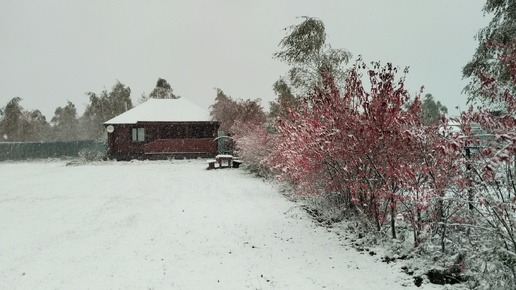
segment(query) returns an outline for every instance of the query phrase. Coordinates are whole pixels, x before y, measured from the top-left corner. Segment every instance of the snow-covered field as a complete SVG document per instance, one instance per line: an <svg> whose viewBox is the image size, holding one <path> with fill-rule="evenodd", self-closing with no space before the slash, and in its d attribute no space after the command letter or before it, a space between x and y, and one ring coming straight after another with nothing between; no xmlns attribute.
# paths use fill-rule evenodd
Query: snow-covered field
<svg viewBox="0 0 516 290"><path fill-rule="evenodd" d="M273 184L255 178L241 169L207 170L205 160L183 160L177 161L119 162L102 162L68 167L64 161L0 162L0 289L439 289L443 287L426 284L417 288L408 275L401 273L400 265L377 262L380 257L372 257L350 248L342 237L314 223L304 211L281 195Z"/></svg>

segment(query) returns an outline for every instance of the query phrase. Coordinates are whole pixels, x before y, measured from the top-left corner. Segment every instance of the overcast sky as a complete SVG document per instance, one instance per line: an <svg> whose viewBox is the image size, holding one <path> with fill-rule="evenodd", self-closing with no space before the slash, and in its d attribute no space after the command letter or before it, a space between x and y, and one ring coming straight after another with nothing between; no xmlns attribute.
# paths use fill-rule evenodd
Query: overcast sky
<svg viewBox="0 0 516 290"><path fill-rule="evenodd" d="M4 107L9 100L17 96L22 98L21 105L27 110L40 109L49 121L58 106L65 106L68 100L74 103L80 116L89 102L86 92L100 93L104 89L110 90L117 80L131 88L133 103L144 93L152 91L158 78L165 78L177 94L188 98L206 109L214 102L216 86L234 98L251 99L261 98L264 108L273 99L272 84L288 70L287 66L272 58L273 53L279 50L278 43L285 35L283 28L300 22L299 16L307 15L321 19L325 24L329 43L335 48L344 48L368 61L391 62L399 67L411 66L407 81L410 91L415 93L422 85L448 108L452 114L456 113L455 106L465 109L466 97L461 92L466 83L461 76L461 69L471 58L477 45L473 35L488 23L481 10L485 0L338 0L334 1L272 0L184 0L145 0L92 0L86 1L60 0L0 0L0 107Z"/></svg>

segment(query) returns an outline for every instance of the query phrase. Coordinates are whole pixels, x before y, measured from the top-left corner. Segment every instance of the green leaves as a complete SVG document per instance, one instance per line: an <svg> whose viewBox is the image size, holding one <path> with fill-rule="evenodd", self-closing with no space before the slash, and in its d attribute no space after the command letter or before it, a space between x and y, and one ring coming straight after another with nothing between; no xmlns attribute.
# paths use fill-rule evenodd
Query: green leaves
<svg viewBox="0 0 516 290"><path fill-rule="evenodd" d="M118 81L117 81L110 91L104 90L98 95L92 92L87 93L90 99L90 103L87 107L83 117L83 121L87 126L86 130L89 132L85 133L92 138L98 138L105 132L103 125L104 122L120 114L133 107L130 95L131 93L131 89Z"/></svg>
<svg viewBox="0 0 516 290"><path fill-rule="evenodd" d="M159 78L156 84L156 86L153 90L148 96L142 95L140 102L142 103L149 99L153 98L156 99L177 99L181 97L179 96L174 94L171 86L165 79Z"/></svg>
<svg viewBox="0 0 516 290"><path fill-rule="evenodd" d="M339 79L345 74L342 65L347 63L351 57L351 53L343 49L335 49L326 43L326 36L325 27L322 21L316 18L303 16L304 21L297 25L291 26L285 29L289 34L281 40L279 44L281 51L274 53L274 58L286 63L292 67L288 73L288 80L293 88L304 94L314 88L317 83L321 83L321 73L328 73Z"/></svg>
<svg viewBox="0 0 516 290"><path fill-rule="evenodd" d="M435 124L442 115L447 114L448 111L446 107L442 105L439 101L436 102L431 94L426 94L422 103L422 110L420 114L421 122L425 125L431 125Z"/></svg>
<svg viewBox="0 0 516 290"><path fill-rule="evenodd" d="M481 29L475 37L478 40L479 44L471 60L462 68L463 78L470 78L470 83L465 87L464 91L470 95L468 102L472 102L479 100L485 104L492 104L491 100L487 100L481 93L480 86L479 74L489 74L498 81L509 87L513 93L516 89L510 79L510 68L498 57L507 53L507 44L513 42L516 37L516 0L487 0L483 10L487 14L492 14L493 17L487 27Z"/></svg>
<svg viewBox="0 0 516 290"><path fill-rule="evenodd" d="M19 141L23 139L23 133L21 129L24 121L23 116L23 109L20 104L21 98L15 97L9 101L5 107L0 111L0 115L3 117L0 120L0 131L1 137L5 136L11 141Z"/></svg>
<svg viewBox="0 0 516 290"><path fill-rule="evenodd" d="M291 26L285 29L291 33L281 40L279 46L285 50L274 53L274 57L290 65L301 63L304 63L315 55L318 55L325 45L326 37L325 28L323 22L318 19L304 16L304 21L300 24Z"/></svg>
<svg viewBox="0 0 516 290"><path fill-rule="evenodd" d="M66 106L62 107L58 107L55 111L55 115L51 120L55 133L55 138L58 140L77 140L79 136L78 128L79 122L77 118L77 111L75 106L72 102L68 101Z"/></svg>

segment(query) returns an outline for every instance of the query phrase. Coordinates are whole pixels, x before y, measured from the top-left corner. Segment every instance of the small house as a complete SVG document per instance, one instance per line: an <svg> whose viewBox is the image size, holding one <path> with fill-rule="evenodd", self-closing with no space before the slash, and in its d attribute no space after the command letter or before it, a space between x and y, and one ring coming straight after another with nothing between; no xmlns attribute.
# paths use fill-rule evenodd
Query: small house
<svg viewBox="0 0 516 290"><path fill-rule="evenodd" d="M108 157L119 160L142 159L165 159L173 157L184 157L188 158L203 157L211 157L217 155L217 143L215 139L220 123L212 121L208 111L201 108L184 97L176 99L150 99L103 124L108 132Z"/></svg>

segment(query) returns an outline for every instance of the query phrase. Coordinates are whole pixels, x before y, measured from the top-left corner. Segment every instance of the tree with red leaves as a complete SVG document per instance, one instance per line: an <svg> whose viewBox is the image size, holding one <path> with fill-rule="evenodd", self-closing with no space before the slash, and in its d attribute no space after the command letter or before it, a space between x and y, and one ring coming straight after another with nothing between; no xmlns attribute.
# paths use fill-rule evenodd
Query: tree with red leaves
<svg viewBox="0 0 516 290"><path fill-rule="evenodd" d="M435 221L437 217L431 210L441 207L444 216L443 205L439 206L452 175L445 173L453 167L445 153L453 148L438 130L437 125L425 126L420 122L421 103L418 95L412 103L404 84L407 68L402 72L403 76L397 79L398 69L391 64L383 66L374 62L371 69L360 59L348 72L345 89L342 93L337 89L330 75L323 75L323 85L316 88L297 109L289 111L290 116L278 120L276 128L278 132L276 146L267 160L269 164L281 179L292 183L301 194L337 194L342 207L364 213L379 231L389 223L392 237L396 239L396 216L401 213L412 224L415 244L419 244L420 233L424 225ZM366 91L362 82L364 71L369 79L370 89Z"/></svg>

